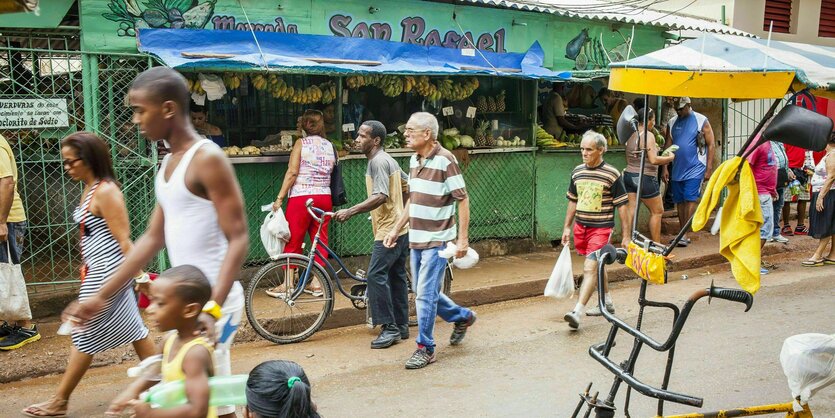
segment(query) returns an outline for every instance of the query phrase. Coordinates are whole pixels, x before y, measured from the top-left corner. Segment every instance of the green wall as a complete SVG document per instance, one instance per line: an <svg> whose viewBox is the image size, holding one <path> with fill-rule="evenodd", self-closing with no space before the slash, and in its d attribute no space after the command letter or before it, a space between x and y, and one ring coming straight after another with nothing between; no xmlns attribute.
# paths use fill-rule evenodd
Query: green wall
<svg viewBox="0 0 835 418"><path fill-rule="evenodd" d="M535 187L536 193L535 212L536 216L535 237L538 242L546 243L561 239L566 210L568 201L565 196L569 184L571 171L582 162L580 154L578 149L564 149L552 151L539 151L536 156L536 170ZM613 149L604 154L604 160L622 171L626 166L625 154L623 149ZM644 207L640 213L639 225L645 225L648 221L648 212ZM620 222L616 215L616 229L613 240L620 240Z"/></svg>
<svg viewBox="0 0 835 418"><path fill-rule="evenodd" d="M322 0L285 0L280 2L257 0L211 0L200 2L196 0L79 0L81 16L82 42L85 50L100 52L136 52L135 29L145 27L176 27L227 30L249 30L244 10L254 30L373 38L458 48L466 46L464 39L470 39L480 49L502 52L526 52L534 42L539 42L545 51L545 66L560 70L577 69L604 68L608 62L605 51L611 56L623 55L633 27L616 23L566 18L549 14L411 0L375 0L370 11L370 2L355 0L328 1ZM663 48L662 27L637 26L632 47L634 57ZM573 49L570 59L566 57L567 47L578 35L589 40L583 50ZM574 61L579 52L582 56L579 62Z"/></svg>

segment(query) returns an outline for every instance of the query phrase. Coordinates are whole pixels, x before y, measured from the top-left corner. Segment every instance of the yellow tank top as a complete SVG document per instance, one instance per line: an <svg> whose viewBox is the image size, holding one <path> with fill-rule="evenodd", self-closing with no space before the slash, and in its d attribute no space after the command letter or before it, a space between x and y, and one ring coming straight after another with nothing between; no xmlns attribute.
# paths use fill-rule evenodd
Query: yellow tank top
<svg viewBox="0 0 835 418"><path fill-rule="evenodd" d="M214 359L214 348L207 340L202 337L196 338L184 344L179 350L174 358L170 360L171 349L177 337L177 333L172 333L165 342L163 350L163 357L161 366L162 382L166 383L185 379L185 375L182 369L182 363L187 352L194 346L204 346L209 352L210 358ZM217 418L216 408L210 405L207 418Z"/></svg>

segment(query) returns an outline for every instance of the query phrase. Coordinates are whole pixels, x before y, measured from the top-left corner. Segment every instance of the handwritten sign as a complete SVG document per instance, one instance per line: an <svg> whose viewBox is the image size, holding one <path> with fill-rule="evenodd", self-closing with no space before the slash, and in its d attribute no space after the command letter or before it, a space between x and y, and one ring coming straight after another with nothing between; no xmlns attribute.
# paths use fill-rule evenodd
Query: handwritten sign
<svg viewBox="0 0 835 418"><path fill-rule="evenodd" d="M355 127L353 123L349 123L347 124L343 124L342 127L343 132L353 132L355 129Z"/></svg>
<svg viewBox="0 0 835 418"><path fill-rule="evenodd" d="M442 112L443 116L450 116L454 114L454 110L452 106L442 107Z"/></svg>
<svg viewBox="0 0 835 418"><path fill-rule="evenodd" d="M17 129L50 128L68 127L69 123L66 99L52 99L30 98L28 99L0 99L0 129Z"/></svg>
<svg viewBox="0 0 835 418"><path fill-rule="evenodd" d="M467 108L466 117L469 118L475 118L477 108L471 106Z"/></svg>

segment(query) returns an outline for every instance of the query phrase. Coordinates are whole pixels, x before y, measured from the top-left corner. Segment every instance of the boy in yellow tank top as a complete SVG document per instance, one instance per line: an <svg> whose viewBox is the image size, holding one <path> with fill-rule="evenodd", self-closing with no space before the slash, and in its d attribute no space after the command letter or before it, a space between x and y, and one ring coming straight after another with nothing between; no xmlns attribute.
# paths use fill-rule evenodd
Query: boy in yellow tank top
<svg viewBox="0 0 835 418"><path fill-rule="evenodd" d="M183 265L165 271L151 284L150 291L151 304L147 309L151 322L159 331L172 331L164 339L162 345L161 378L162 383L184 380L187 403L173 408L163 409L151 409L149 404L138 400L139 394L160 382L141 377L113 401L107 414L118 414L127 406L133 407L136 418L190 417L211 418L217 417L215 408L209 406L210 390L208 380L213 374L213 345L204 337L198 335L198 319L203 307L211 296L211 285L203 273L196 267L189 265Z"/></svg>

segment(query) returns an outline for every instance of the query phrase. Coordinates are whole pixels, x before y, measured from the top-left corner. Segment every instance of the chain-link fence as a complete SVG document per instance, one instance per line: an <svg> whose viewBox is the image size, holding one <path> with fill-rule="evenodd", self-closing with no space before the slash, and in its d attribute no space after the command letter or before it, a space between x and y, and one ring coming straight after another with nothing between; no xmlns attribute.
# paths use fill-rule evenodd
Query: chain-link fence
<svg viewBox="0 0 835 418"><path fill-rule="evenodd" d="M19 117L16 126L7 126L0 131L12 147L18 166L18 190L24 205L29 225L22 265L27 282L33 292L63 291L77 284L80 261L78 242L78 228L72 218L72 212L80 202L82 186L64 175L59 141L70 133L80 130L92 130L108 142L129 211L133 237L143 230L153 204L152 181L156 165L156 153L140 137L130 121L132 112L124 103L129 84L136 75L151 64L146 56L86 54L78 51L78 32L58 32L36 35L30 32L13 33L4 31L0 41L0 99L23 107L46 108L44 120Z"/></svg>
<svg viewBox="0 0 835 418"><path fill-rule="evenodd" d="M739 150L757 126L761 119L765 114L773 103L773 100L749 100L751 101L733 102L728 102L727 127L727 140L725 149L724 158L726 160L736 155ZM781 109L781 105L775 112L775 115Z"/></svg>
<svg viewBox="0 0 835 418"><path fill-rule="evenodd" d="M471 215L470 226L470 242L493 238L505 239L533 237L534 223L534 152L497 152L493 150L477 150L470 154L458 154L470 200ZM367 215L354 217L344 224L334 223L330 230L331 244L335 251L344 256L370 254L373 243L372 227ZM342 160L343 174L349 202L345 207L359 203L367 198L365 174L367 162L364 158ZM399 156L395 158L404 170L408 172L409 157Z"/></svg>

